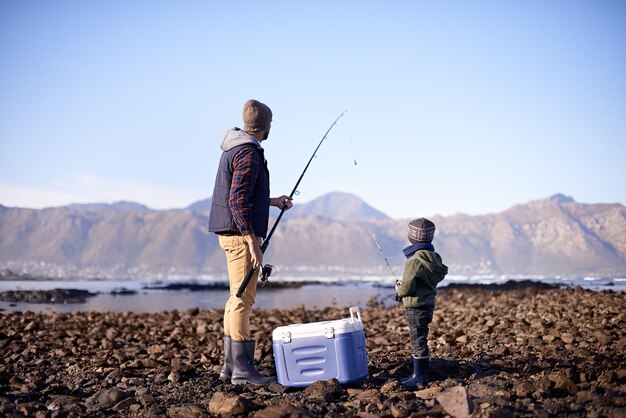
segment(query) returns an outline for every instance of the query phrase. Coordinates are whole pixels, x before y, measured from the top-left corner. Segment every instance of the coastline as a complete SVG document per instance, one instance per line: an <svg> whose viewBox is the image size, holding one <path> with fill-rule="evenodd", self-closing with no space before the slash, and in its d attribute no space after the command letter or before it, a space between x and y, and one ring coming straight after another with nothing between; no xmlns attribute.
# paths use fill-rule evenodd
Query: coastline
<svg viewBox="0 0 626 418"><path fill-rule="evenodd" d="M289 413L293 416L437 416L452 415L450 398L477 416L623 416L626 412L626 295L622 292L562 288L526 283L507 287L454 286L440 289L429 339L432 359L429 387L423 392L401 387L395 378L408 374L409 342L402 308L373 300L362 310L369 360L369 378L361 385L338 385L332 382L320 383L301 391L274 384L259 388L228 385L218 380L222 356L221 311L217 309L135 313L88 312L54 313L8 312L0 316L0 412L6 414L43 411L44 416L101 416L114 413L124 416L219 416L219 405L232 405L231 415L275 416ZM256 354L259 370L268 375L274 369L270 331L280 325L346 318L347 307L303 308L254 310L251 329L258 345Z"/></svg>
<svg viewBox="0 0 626 418"><path fill-rule="evenodd" d="M48 280L0 280L0 314L8 311L61 312L86 311L139 312L157 312L175 309L182 310L195 308L206 309L222 309L230 294L226 280L211 278L189 280L178 278L174 279L97 280L87 279ZM387 306L393 305L393 284L388 278L376 276L355 277L346 278L327 278L317 277L289 278L269 281L266 286L259 282L255 307L265 309L298 307L302 305L317 308L350 304L362 307L373 297L385 301ZM582 287L589 290L626 292L626 278L581 278L575 279L532 277L521 276L514 278L507 276L451 276L438 285L438 289L467 288L478 287L482 289L502 290L526 286L570 288Z"/></svg>

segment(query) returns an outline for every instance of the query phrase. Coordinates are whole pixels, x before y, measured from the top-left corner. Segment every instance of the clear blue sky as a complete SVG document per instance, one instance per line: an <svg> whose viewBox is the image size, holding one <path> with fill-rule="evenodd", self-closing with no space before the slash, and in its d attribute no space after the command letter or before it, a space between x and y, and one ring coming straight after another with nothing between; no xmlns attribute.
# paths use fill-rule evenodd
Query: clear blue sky
<svg viewBox="0 0 626 418"><path fill-rule="evenodd" d="M265 144L272 177L272 195L289 194L313 150L336 116L348 109L319 152L301 184L297 204L335 190L353 193L395 218L462 212L473 214L494 212L560 192L583 202L626 202L626 2L622 1L162 1L38 1L0 0L0 203L7 206L42 207L78 202L138 201L156 209L184 207L211 194L223 131L239 125L243 101L253 97L268 104L275 113L271 135Z"/></svg>

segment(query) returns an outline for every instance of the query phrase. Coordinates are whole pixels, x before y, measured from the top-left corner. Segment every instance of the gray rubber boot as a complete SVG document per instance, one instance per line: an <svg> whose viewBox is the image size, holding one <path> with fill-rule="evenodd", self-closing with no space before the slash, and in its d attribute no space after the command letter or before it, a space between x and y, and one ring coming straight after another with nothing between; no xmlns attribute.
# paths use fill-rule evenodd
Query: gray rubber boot
<svg viewBox="0 0 626 418"><path fill-rule="evenodd" d="M401 380L402 384L409 387L413 387L417 386L424 387L427 385L428 381L429 361L429 357L425 357L421 358L412 358L413 362L413 374L406 378Z"/></svg>
<svg viewBox="0 0 626 418"><path fill-rule="evenodd" d="M250 383L255 384L265 384L276 380L276 377L267 377L260 374L256 369L254 365L254 356L255 340L238 341L236 340L231 340L231 349L233 361L233 368L231 380L231 384L246 384Z"/></svg>
<svg viewBox="0 0 626 418"><path fill-rule="evenodd" d="M225 334L223 338L224 340L224 364L221 370L220 375L220 380L230 380L232 375L233 365L232 355L231 348L231 337Z"/></svg>

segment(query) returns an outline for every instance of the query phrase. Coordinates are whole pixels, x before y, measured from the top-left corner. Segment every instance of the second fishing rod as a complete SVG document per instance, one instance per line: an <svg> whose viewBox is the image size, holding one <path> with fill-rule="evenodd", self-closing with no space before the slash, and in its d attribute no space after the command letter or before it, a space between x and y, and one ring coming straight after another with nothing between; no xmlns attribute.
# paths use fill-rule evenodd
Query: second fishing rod
<svg viewBox="0 0 626 418"><path fill-rule="evenodd" d="M344 110L335 120L328 129L316 148L295 185L289 197L292 198L297 192L298 187L308 168L320 147L332 129L337 124L338 120L348 111ZM264 253L269 245L270 240L286 209L284 206L272 227L267 237L261 246L261 252ZM257 268L252 268L246 275L236 294L239 299L242 296Z"/></svg>

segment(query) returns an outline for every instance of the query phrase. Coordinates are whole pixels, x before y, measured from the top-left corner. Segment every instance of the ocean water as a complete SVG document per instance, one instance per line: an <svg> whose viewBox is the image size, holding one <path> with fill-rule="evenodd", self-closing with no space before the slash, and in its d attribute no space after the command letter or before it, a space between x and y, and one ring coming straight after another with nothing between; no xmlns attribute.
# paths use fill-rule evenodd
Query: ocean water
<svg viewBox="0 0 626 418"><path fill-rule="evenodd" d="M0 291L15 290L35 290L72 289L87 290L98 295L86 299L86 303L72 304L36 304L0 302L0 313L14 311L57 312L92 311L131 312L155 312L171 310L184 310L193 308L208 309L222 309L229 295L226 289L220 288L195 291L185 290L165 290L164 287L174 284L188 284L206 286L219 283L224 284L223 280L214 278L192 279L178 279L162 280L143 279L129 280L12 280L0 281ZM310 309L334 306L357 306L364 307L371 298L377 298L388 304L393 304L395 294L393 277L357 276L339 279L326 277L284 278L275 281L303 282L301 287L289 288L282 288L269 284L265 287L258 287L255 308L263 309L304 307ZM527 280L558 285L562 287L579 287L599 291L603 290L626 291L626 278L594 278L590 277L576 278L513 276L448 276L438 287L444 287L455 283L485 285ZM132 291L136 293L119 295L114 293L123 290Z"/></svg>

